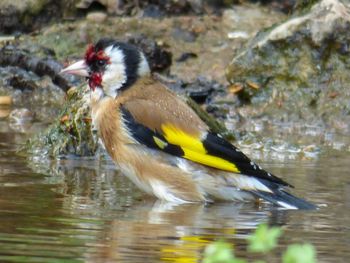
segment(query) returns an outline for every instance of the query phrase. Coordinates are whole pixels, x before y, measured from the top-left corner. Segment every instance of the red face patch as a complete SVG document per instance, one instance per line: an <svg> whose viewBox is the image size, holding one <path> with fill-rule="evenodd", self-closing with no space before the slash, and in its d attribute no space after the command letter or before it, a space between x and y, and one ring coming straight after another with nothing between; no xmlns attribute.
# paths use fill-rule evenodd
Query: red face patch
<svg viewBox="0 0 350 263"><path fill-rule="evenodd" d="M89 77L89 84L90 88L94 91L96 88L97 87L102 87L102 74L99 72L95 72L90 74L92 75Z"/></svg>
<svg viewBox="0 0 350 263"><path fill-rule="evenodd" d="M105 54L104 50L102 50L96 51L96 47L94 45L90 44L87 49L85 55L85 61L86 63L89 67L90 76L88 78L88 82L91 89L94 90L98 87L102 87L102 79L103 73L105 69L106 64L110 64L110 58Z"/></svg>
<svg viewBox="0 0 350 263"><path fill-rule="evenodd" d="M102 50L96 52L95 47L91 44L90 44L87 49L85 55L85 60L88 65L95 63L99 61L105 61L108 65L110 62L110 58L106 55L104 51Z"/></svg>

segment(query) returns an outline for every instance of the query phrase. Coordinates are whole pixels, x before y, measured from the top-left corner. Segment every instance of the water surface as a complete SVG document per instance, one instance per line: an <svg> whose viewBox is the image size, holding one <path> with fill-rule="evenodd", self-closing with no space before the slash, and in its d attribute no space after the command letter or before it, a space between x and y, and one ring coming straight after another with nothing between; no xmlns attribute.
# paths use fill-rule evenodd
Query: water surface
<svg viewBox="0 0 350 263"><path fill-rule="evenodd" d="M199 262L206 245L213 240L224 239L233 243L239 256L247 257L245 237L263 222L282 226L284 233L281 244L270 261L279 262L279 254L287 244L305 242L310 242L316 246L319 262L346 262L350 256L350 203L349 156L347 152L335 151L325 151L316 158L270 158L266 154L257 162L268 170L282 177L296 187L293 192L315 203L327 205L315 212L293 211L284 211L265 204L249 204L219 203L207 205L173 205L157 201L144 195L119 173L109 160L81 159L69 159L50 162L42 158L19 155L16 151L30 135L43 129L44 125L36 123L27 126L15 125L3 120L0 124L0 262L165 262Z"/></svg>

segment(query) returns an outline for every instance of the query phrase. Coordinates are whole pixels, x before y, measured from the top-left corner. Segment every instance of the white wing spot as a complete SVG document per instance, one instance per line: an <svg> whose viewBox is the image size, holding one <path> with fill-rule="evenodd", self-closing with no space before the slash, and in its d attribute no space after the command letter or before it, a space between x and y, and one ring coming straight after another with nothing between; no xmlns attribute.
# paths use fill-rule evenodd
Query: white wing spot
<svg viewBox="0 0 350 263"><path fill-rule="evenodd" d="M255 171L257 168L256 164L252 161L251 160L250 164L253 168Z"/></svg>
<svg viewBox="0 0 350 263"><path fill-rule="evenodd" d="M297 210L298 208L295 206L294 206L282 201L277 201L278 204L284 208L287 209Z"/></svg>

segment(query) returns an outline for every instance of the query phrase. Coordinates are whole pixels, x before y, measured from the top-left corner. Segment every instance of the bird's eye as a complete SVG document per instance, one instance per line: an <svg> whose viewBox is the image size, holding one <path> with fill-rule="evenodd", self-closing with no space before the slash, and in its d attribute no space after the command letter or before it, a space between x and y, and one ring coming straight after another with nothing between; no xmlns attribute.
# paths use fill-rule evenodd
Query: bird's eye
<svg viewBox="0 0 350 263"><path fill-rule="evenodd" d="M101 67L106 65L106 60L98 60L97 62L98 66L102 66Z"/></svg>

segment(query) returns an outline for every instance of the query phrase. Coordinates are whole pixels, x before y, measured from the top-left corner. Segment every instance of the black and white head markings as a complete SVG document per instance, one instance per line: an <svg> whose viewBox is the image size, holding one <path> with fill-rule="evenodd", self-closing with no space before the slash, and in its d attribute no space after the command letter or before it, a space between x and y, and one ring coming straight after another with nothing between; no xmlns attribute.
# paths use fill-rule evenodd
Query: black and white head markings
<svg viewBox="0 0 350 263"><path fill-rule="evenodd" d="M94 90L97 88L102 88L105 94L112 97L116 96L118 92L126 89L135 83L138 77L146 75L150 73L150 69L147 61L142 51L141 51L133 45L105 38L100 40L94 45L89 46L85 54L85 62L88 68L88 76L90 88Z"/></svg>

